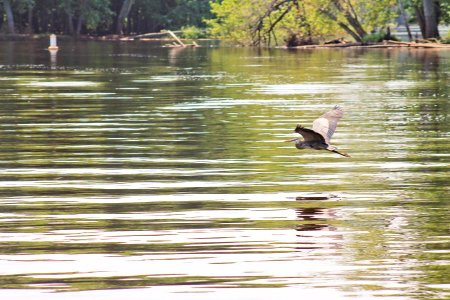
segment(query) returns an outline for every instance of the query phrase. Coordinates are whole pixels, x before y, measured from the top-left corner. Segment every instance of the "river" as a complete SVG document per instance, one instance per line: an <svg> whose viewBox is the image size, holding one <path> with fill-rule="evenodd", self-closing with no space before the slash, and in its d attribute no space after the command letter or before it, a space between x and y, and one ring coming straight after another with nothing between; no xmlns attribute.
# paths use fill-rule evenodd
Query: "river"
<svg viewBox="0 0 450 300"><path fill-rule="evenodd" d="M203 42L203 48L163 48L159 42L60 42L60 52L51 56L44 41L29 42L2 42L0 49L0 295L1 299L216 299L265 299L300 298L406 300L448 299L450 295L450 220L449 216L450 150L450 50L365 49L318 49L312 50L258 49L223 47ZM309 128L313 120L338 104L345 110L332 142L351 159L328 152L296 149L293 144L283 142L296 136L293 131L297 123Z"/></svg>

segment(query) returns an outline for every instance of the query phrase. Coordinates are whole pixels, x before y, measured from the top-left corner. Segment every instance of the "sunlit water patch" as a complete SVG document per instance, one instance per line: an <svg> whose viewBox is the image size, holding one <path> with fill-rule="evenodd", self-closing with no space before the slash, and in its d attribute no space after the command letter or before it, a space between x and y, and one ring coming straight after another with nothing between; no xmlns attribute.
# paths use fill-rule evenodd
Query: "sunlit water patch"
<svg viewBox="0 0 450 300"><path fill-rule="evenodd" d="M347 88L346 86L318 83L301 83L297 84L291 84L269 85L253 89L249 92L255 92L267 94L278 94L282 95L299 94L305 94L328 93L335 93L336 89L340 89Z"/></svg>
<svg viewBox="0 0 450 300"><path fill-rule="evenodd" d="M94 86L99 84L99 83L87 81L29 81L31 82L21 84L26 86L35 87L77 87Z"/></svg>

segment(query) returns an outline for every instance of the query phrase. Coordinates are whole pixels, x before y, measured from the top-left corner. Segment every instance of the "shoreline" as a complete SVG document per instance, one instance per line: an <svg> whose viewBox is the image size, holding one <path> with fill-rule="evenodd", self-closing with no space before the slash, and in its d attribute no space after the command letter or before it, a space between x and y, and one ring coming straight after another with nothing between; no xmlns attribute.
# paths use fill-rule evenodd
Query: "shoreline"
<svg viewBox="0 0 450 300"><path fill-rule="evenodd" d="M365 49L376 48L380 49L381 48L389 49L392 48L402 48L425 49L450 49L450 44L445 44L433 42L406 42L386 40L385 41L376 43L368 43L366 44L359 42L342 43L332 44L307 45L292 47L282 47L288 49L315 49L338 48L361 48Z"/></svg>
<svg viewBox="0 0 450 300"><path fill-rule="evenodd" d="M167 37L165 38L157 38L139 37L139 35L108 35L100 36L82 35L77 37L69 35L60 35L56 34L58 40L88 41L124 41L128 42L137 41L160 41L175 40L172 38ZM51 34L13 34L15 35L7 34L0 34L0 41L25 41L44 40L49 39ZM219 40L212 38L201 38L197 39L187 38L179 38L182 40Z"/></svg>
<svg viewBox="0 0 450 300"><path fill-rule="evenodd" d="M398 48L421 49L450 49L450 44L446 44L433 42L414 42L392 41L387 41L372 43L350 42L344 43L322 44L303 45L291 47L283 46L274 47L274 48L285 49L290 49L294 50L299 49L344 49L348 48L373 49L387 49ZM84 35L77 37L66 35L58 35L58 39L62 40L85 41L106 41L129 42L134 42L139 41L143 42L150 41L173 41L172 38L152 38L127 35L116 35L94 36ZM17 34L13 35L7 34L0 34L0 41L31 41L48 39L51 34ZM219 39L207 38L195 39L181 38L180 40L187 41L213 41Z"/></svg>

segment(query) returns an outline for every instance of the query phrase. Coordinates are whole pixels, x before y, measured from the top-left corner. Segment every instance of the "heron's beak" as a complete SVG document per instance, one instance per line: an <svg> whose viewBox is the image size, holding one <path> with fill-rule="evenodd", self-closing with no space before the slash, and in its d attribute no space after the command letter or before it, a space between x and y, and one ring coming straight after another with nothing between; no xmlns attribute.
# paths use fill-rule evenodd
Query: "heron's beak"
<svg viewBox="0 0 450 300"><path fill-rule="evenodd" d="M286 142L293 142L297 140L299 138L294 138L292 139L283 141Z"/></svg>

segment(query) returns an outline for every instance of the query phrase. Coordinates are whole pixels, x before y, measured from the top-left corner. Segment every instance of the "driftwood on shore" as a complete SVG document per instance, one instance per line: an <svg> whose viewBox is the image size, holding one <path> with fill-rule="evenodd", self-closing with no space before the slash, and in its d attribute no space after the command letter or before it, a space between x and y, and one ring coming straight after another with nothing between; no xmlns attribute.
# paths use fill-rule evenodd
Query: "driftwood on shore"
<svg viewBox="0 0 450 300"><path fill-rule="evenodd" d="M292 47L294 49L305 49L328 48L445 48L450 49L450 45L448 44L433 43L427 42L411 42L389 41L383 41L382 43L370 44L366 44L358 42L339 43L333 44L312 45L308 45Z"/></svg>
<svg viewBox="0 0 450 300"><path fill-rule="evenodd" d="M194 41L190 44L186 44L174 33L182 33L182 31L174 31L166 30L168 31L163 31L156 33L148 33L134 36L133 38L134 40L139 39L153 37L155 37L169 34L175 41L174 43L163 45L166 47L198 47L199 45Z"/></svg>
<svg viewBox="0 0 450 300"><path fill-rule="evenodd" d="M169 34L168 33L168 31L160 31L162 32L157 32L141 34L133 36L131 37L134 39L149 38L161 36ZM170 31L175 34L179 34L183 32L181 31Z"/></svg>

